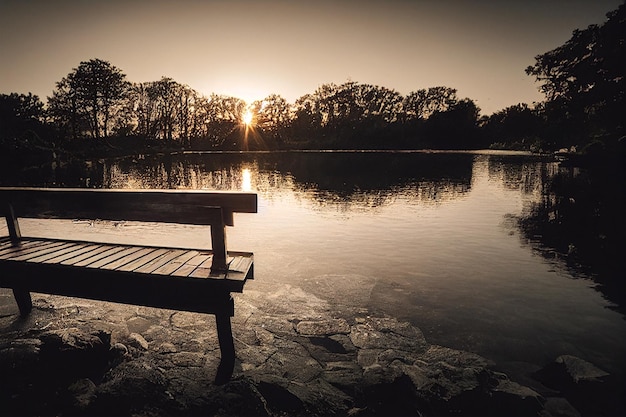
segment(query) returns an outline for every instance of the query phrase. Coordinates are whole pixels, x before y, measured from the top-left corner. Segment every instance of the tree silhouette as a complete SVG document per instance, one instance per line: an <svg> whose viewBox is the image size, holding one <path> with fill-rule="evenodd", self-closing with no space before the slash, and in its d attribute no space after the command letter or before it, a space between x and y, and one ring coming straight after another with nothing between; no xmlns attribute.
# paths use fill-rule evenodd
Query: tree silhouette
<svg viewBox="0 0 626 417"><path fill-rule="evenodd" d="M437 149L474 149L482 147L484 145L480 140L478 128L478 121L480 110L473 100L466 98L455 103L448 109L444 111L436 111L429 117L424 126L425 134L429 147Z"/></svg>
<svg viewBox="0 0 626 417"><path fill-rule="evenodd" d="M626 111L626 4L621 4L618 9L607 14L608 20L602 25L590 25L587 29L574 31L572 37L563 45L536 57L536 63L526 68L526 73L533 76L541 83L540 90L546 95L545 112L551 123L558 124L560 130L570 140L575 137L581 143L588 141L590 137L602 137L612 143L624 134L624 115Z"/></svg>
<svg viewBox="0 0 626 417"><path fill-rule="evenodd" d="M23 94L12 93L10 94L0 94L0 141L5 147L16 148L32 145L34 144L25 142L30 141L42 142L41 134L43 130L44 112L43 104L38 96L28 93L27 95Z"/></svg>
<svg viewBox="0 0 626 417"><path fill-rule="evenodd" d="M496 112L485 119L482 124L483 133L486 139L489 143L501 148L512 148L524 149L528 148L539 149L541 145L540 140L544 127L544 121L538 109L534 109L525 103L520 103Z"/></svg>
<svg viewBox="0 0 626 417"><path fill-rule="evenodd" d="M123 117L122 112L123 101L130 85L125 79L125 75L117 68L108 62L98 59L94 59L83 62L68 75L58 82L52 96L47 100L50 113L57 123L70 129L74 138L85 135L96 139L107 138L111 132L111 128Z"/></svg>
<svg viewBox="0 0 626 417"><path fill-rule="evenodd" d="M281 96L277 94L272 94L262 100L258 100L252 103L250 107L253 117L254 127L259 130L259 134L263 135L265 141L270 141L275 144L281 145L286 138L287 132L291 122L291 109L289 103Z"/></svg>
<svg viewBox="0 0 626 417"><path fill-rule="evenodd" d="M426 89L421 89L410 93L403 99L403 108L406 120L409 121L415 119L423 120L427 119L436 112L445 112L458 102L457 93L456 89L443 86L439 86Z"/></svg>

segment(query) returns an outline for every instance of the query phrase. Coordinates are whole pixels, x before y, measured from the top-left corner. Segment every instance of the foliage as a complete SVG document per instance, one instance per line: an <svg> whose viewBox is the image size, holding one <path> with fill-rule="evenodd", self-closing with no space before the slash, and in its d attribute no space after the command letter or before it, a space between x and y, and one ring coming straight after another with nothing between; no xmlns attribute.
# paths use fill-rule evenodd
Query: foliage
<svg viewBox="0 0 626 417"><path fill-rule="evenodd" d="M436 112L440 113L451 109L458 101L456 89L443 86L438 86L430 88L418 90L410 93L404 98L403 103L404 112L406 120L415 120L413 119L423 120L427 119Z"/></svg>
<svg viewBox="0 0 626 417"><path fill-rule="evenodd" d="M44 147L49 146L42 137L50 136L44 123L45 117L44 106L39 97L30 93L26 95L24 94L10 93L12 94L0 94L0 144L4 148L15 149L39 147Z"/></svg>
<svg viewBox="0 0 626 417"><path fill-rule="evenodd" d="M489 117L484 119L481 127L486 141L490 143L492 147L503 148L508 148L529 149L538 150L541 135L545 128L543 118L538 108L531 108L527 103L519 103L494 113Z"/></svg>
<svg viewBox="0 0 626 417"><path fill-rule="evenodd" d="M626 93L626 4L621 4L618 9L607 14L608 20L602 25L591 25L583 30L575 30L571 38L563 45L536 57L536 63L526 69L526 73L533 76L541 83L540 88L547 98L544 107L545 116L555 128L553 134L561 133L559 145L563 145L574 140L580 144L588 142L591 137L603 137L615 143L619 137L624 136L624 121Z"/></svg>
<svg viewBox="0 0 626 417"><path fill-rule="evenodd" d="M76 138L88 136L95 139L107 138L111 132L111 127L117 124L125 116L123 103L130 85L125 79L125 75L117 68L105 61L98 59L94 59L83 62L68 75L58 82L52 96L48 100L48 108L53 121L58 125L70 132L72 137Z"/></svg>
<svg viewBox="0 0 626 417"><path fill-rule="evenodd" d="M249 110L253 115L252 125L261 130L262 134L266 139L277 146L281 146L287 139L288 131L291 121L291 109L289 103L281 96L276 94L272 94L262 100L258 100L252 103Z"/></svg>
<svg viewBox="0 0 626 417"><path fill-rule="evenodd" d="M168 77L162 77L159 81L133 84L129 91L128 99L130 103L129 108L136 109L132 113L131 124L125 129L139 136L151 139L160 139L171 142L177 137L184 143L188 144L193 131L197 128L193 109L199 104L200 98L197 92L185 85L180 84Z"/></svg>
<svg viewBox="0 0 626 417"><path fill-rule="evenodd" d="M418 148L426 145L452 147L458 145L467 146L469 142L454 140L454 136L470 139L474 137L480 109L469 99L458 100L455 89L441 86L412 92L405 98L397 92L383 87L350 81L339 85L332 83L322 85L313 93L302 96L292 105L279 95L272 94L249 105L239 98L213 94L208 98L166 76L157 81L130 84L123 73L106 61L93 59L82 64L58 83L48 102L49 115L53 124L71 138L108 138L113 135L161 141L170 145L197 148L246 149L266 149L302 147L321 148ZM249 111L254 115L251 126L244 127L243 114Z"/></svg>
<svg viewBox="0 0 626 417"><path fill-rule="evenodd" d="M478 121L480 110L472 100L468 99L463 99L450 104L446 110L433 112L424 125L425 134L429 147L439 149L471 149L483 147L479 137L478 126Z"/></svg>

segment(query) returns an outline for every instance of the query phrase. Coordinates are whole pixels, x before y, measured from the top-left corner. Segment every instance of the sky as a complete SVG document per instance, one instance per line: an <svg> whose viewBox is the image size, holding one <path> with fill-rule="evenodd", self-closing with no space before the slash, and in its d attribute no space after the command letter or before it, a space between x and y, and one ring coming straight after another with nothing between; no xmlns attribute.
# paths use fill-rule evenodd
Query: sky
<svg viewBox="0 0 626 417"><path fill-rule="evenodd" d="M623 0L334 0L228 0L102 0L0 0L0 93L34 93L45 102L58 82L82 62L95 58L106 60L123 72L131 82L157 81L165 75L207 96L213 93L234 96L250 102L276 93L291 103L326 83L340 84L349 81L371 84L395 90L403 95L420 89L438 86L457 88L457 97L474 99L484 116L514 104L539 102L543 99L533 78L525 74L525 67L534 64L536 56L562 45L571 37L573 30L604 22L608 12L617 8Z"/></svg>

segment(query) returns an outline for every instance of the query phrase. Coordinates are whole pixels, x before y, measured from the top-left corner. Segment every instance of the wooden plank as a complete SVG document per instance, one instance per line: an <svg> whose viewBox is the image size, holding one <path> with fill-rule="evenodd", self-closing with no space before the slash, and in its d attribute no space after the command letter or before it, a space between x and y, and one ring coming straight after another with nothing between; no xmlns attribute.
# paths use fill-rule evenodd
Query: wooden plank
<svg viewBox="0 0 626 417"><path fill-rule="evenodd" d="M100 269L114 270L140 258L141 257L155 250L155 247L139 247L138 246L139 250L135 252L113 262L109 263L105 265Z"/></svg>
<svg viewBox="0 0 626 417"><path fill-rule="evenodd" d="M79 254L75 257L69 258L60 262L61 265L74 265L78 262L82 261L107 250L110 248L110 245L104 244L100 244L98 245L94 245L94 248L92 250L85 253Z"/></svg>
<svg viewBox="0 0 626 417"><path fill-rule="evenodd" d="M123 247L121 251L116 252L97 261L88 265L89 268L100 268L110 263L123 258L139 250L142 247L136 247L130 246L132 247ZM106 268L109 269L111 268Z"/></svg>
<svg viewBox="0 0 626 417"><path fill-rule="evenodd" d="M45 242L41 245L37 245L24 250L13 253L11 255L3 256L3 258L12 260L13 261L24 261L55 250L56 248L67 244L62 241L48 241L50 242Z"/></svg>
<svg viewBox="0 0 626 417"><path fill-rule="evenodd" d="M247 277L248 272L253 264L253 260L250 253L250 257L242 256L229 257L229 266L228 271L224 271L213 269L210 262L205 262L199 266L188 275L189 277L207 279L223 279L233 281L244 281Z"/></svg>
<svg viewBox="0 0 626 417"><path fill-rule="evenodd" d="M231 264L229 268L229 272L233 271L242 272L247 272L250 268L253 262L253 260L251 256L237 256L233 262Z"/></svg>
<svg viewBox="0 0 626 417"><path fill-rule="evenodd" d="M156 249L152 251L139 258L116 269L116 271L125 271L129 272L141 267L142 266L167 252L167 249Z"/></svg>
<svg viewBox="0 0 626 417"><path fill-rule="evenodd" d="M58 264L62 262L93 250L101 245L83 242L78 245L78 247L74 250L58 256L56 258L48 259L42 262L45 263Z"/></svg>
<svg viewBox="0 0 626 417"><path fill-rule="evenodd" d="M166 264L173 259L184 253L184 250L175 250L168 252L157 258L149 262L141 267L134 270L134 272L141 273L150 273L153 271Z"/></svg>
<svg viewBox="0 0 626 417"><path fill-rule="evenodd" d="M12 242L8 241L0 243L0 254L3 250L8 249L9 249L14 246Z"/></svg>
<svg viewBox="0 0 626 417"><path fill-rule="evenodd" d="M207 259L197 266L192 272L187 276L195 278L208 278L212 273L212 266L215 259L215 254L213 258ZM225 277L225 270L220 269L221 273L217 276Z"/></svg>
<svg viewBox="0 0 626 417"><path fill-rule="evenodd" d="M187 251L171 261L157 269L152 272L154 274L165 275L169 275L176 271L179 268L186 262L200 253L195 250L187 250Z"/></svg>
<svg viewBox="0 0 626 417"><path fill-rule="evenodd" d="M228 271L239 271L243 261L244 261L244 257L240 256L237 256L233 257L232 261L230 261Z"/></svg>
<svg viewBox="0 0 626 417"><path fill-rule="evenodd" d="M0 251L0 258L8 258L11 256L15 256L15 253L21 251L28 249L28 248L45 244L47 242L36 240L38 241L22 241L18 246L11 244L4 247Z"/></svg>
<svg viewBox="0 0 626 417"><path fill-rule="evenodd" d="M89 266L93 263L112 254L116 253L124 249L122 246L117 246L107 245L108 247L107 249L90 257L84 259L80 261L72 264L77 267L82 267Z"/></svg>
<svg viewBox="0 0 626 417"><path fill-rule="evenodd" d="M0 238L0 247L3 247L7 245L11 245L12 243L9 238L5 236L5 237Z"/></svg>
<svg viewBox="0 0 626 417"><path fill-rule="evenodd" d="M16 217L60 218L97 218L105 220L122 220L167 222L189 224L207 225L222 221L209 208L222 208L225 213L238 212L257 213L257 195L253 193L231 192L219 192L200 190L137 190L46 188L0 187L0 204L6 205L12 204ZM226 213L226 218L230 220L230 215Z"/></svg>
<svg viewBox="0 0 626 417"><path fill-rule="evenodd" d="M190 275L199 265L208 260L212 258L212 254L207 252L203 252L195 256L188 261L182 266L170 275L177 276L181 276L185 277Z"/></svg>
<svg viewBox="0 0 626 417"><path fill-rule="evenodd" d="M210 267L205 267L207 266L201 267L200 266L196 268L187 276L195 278L207 278L211 275L212 271ZM223 277L226 275L225 271L221 271L219 276Z"/></svg>
<svg viewBox="0 0 626 417"><path fill-rule="evenodd" d="M50 259L54 259L56 257L67 253L76 250L78 246L78 244L74 242L68 242L68 244L59 246L54 248L54 250L40 256L33 258L28 259L28 262L43 262Z"/></svg>
<svg viewBox="0 0 626 417"><path fill-rule="evenodd" d="M11 244L1 250L0 251L0 258L8 257L15 252L21 251L27 249L31 247L42 245L48 243L44 241L23 241L17 246Z"/></svg>

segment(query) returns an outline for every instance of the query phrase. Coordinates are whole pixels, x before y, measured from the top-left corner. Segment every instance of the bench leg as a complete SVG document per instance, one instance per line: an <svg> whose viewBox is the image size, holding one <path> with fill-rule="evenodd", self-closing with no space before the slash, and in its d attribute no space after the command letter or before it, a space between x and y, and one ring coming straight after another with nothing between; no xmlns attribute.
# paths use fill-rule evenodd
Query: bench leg
<svg viewBox="0 0 626 417"><path fill-rule="evenodd" d="M221 385L229 381L233 374L235 359L235 351L230 318L231 314L223 312L216 314L216 320L218 337L221 354L221 360L216 374L215 382L217 385Z"/></svg>
<svg viewBox="0 0 626 417"><path fill-rule="evenodd" d="M18 306L20 312L20 316L24 317L28 316L32 309L32 302L30 294L31 293L27 290L15 288L13 290L14 297Z"/></svg>

